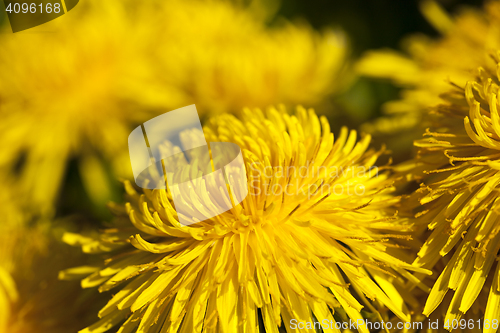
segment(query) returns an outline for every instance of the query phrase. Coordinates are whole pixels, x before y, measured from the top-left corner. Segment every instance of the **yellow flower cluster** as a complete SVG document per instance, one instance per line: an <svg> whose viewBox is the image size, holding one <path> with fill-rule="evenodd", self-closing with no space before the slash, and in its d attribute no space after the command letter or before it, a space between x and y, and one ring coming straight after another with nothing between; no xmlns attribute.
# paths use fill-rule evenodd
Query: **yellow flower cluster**
<svg viewBox="0 0 500 333"><path fill-rule="evenodd" d="M375 135L391 135L399 140L415 136L413 158L392 167L387 150L370 148L371 137L343 127L335 137L326 118L300 106L290 113L289 105L324 105L326 97L343 89L350 75L345 73L347 48L344 34L328 31L319 34L307 25L280 21L269 23L274 11L261 2L153 0L146 2L88 0L62 18L34 29L36 33L0 34L0 117L0 188L2 223L0 227L0 333L61 332L101 333L234 332L340 332L354 329L367 333L377 328L407 332L465 329L494 333L500 325L500 102L500 1L487 2L484 11L465 9L452 19L434 0L421 1L422 12L443 36L433 39L420 35L405 40L406 55L390 50L370 52L357 63L359 73L389 79L402 88L402 100L387 103L384 110L393 116L381 118L363 128ZM115 218L101 229L84 232L68 219L50 219L69 159L77 160L85 188L97 204L110 197L109 175L130 177L126 140L132 128L162 113L194 102L200 110L205 140L211 144L203 156L191 151L199 142L201 131L181 131L179 141L163 141L157 149L162 157L185 151L161 162L165 179L149 173L147 180L167 181L167 188L145 189L124 179L125 203L108 204ZM217 143L231 143L240 147L245 173L226 173L221 183L200 177L218 168ZM70 252L62 241L80 248L91 257ZM236 204L234 194L246 188L249 193ZM170 182L184 184L186 191L175 193ZM222 206L231 207L219 214L211 214ZM65 280L81 280L81 287ZM183 169L174 176L165 171ZM226 190L232 198L218 195ZM85 265L92 257L98 263ZM412 322L411 329L399 324Z"/></svg>

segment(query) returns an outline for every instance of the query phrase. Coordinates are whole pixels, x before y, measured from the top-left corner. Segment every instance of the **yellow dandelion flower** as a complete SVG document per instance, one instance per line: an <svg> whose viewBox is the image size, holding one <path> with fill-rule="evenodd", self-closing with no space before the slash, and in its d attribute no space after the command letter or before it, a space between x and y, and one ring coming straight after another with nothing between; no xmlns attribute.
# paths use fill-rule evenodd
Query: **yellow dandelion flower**
<svg viewBox="0 0 500 333"><path fill-rule="evenodd" d="M313 111L298 107L296 115L288 115L284 109L270 109L265 113L257 109L243 111L242 121L231 115L222 115L211 119L204 131L208 142L232 142L241 147L246 166L249 194L240 204L219 215L191 225L181 225L169 191L164 189L138 190L126 181L127 201L125 205L110 205L117 218L97 239L68 233L66 239L69 244L80 244L85 252L105 252L108 258L100 270L82 280L82 287L99 287L100 292L118 288L113 297L99 313L101 320L81 332L104 332L120 324L121 332L256 332L263 328L268 332L293 331L294 324L302 323L306 332L315 332L305 323L314 323L314 318L331 322L332 331L340 331L334 327L335 321L362 320L367 313L377 320L387 317L387 308L404 321L411 320L405 300L409 295L401 288L406 278L415 280L409 272L416 269L400 259L405 256L395 239L408 239L407 233L411 226L407 220L396 218L396 208L399 198L393 195L392 181L382 167L378 169L375 164L382 151L367 150L371 139L368 135L357 141L357 133L343 128L336 141L325 117L318 118ZM193 207L210 207L212 189L207 182L207 195L192 195ZM202 171L196 161L190 161L195 174ZM77 275L71 268L62 274ZM360 332L369 332L366 326L360 325ZM428 271L416 268L421 274Z"/></svg>
<svg viewBox="0 0 500 333"><path fill-rule="evenodd" d="M287 23L275 28L267 28L263 17L227 1L154 1L137 3L133 1L83 1L65 16L16 35L6 31L0 35L0 73L0 113L2 120L0 127L0 171L19 179L22 196L29 197L30 206L49 215L69 159L77 158L83 184L96 203L109 200L108 169L102 161L111 162L113 172L123 175L129 172L126 151L126 141L118 139L127 136L131 125L140 123L166 110L197 102L201 110L232 111L239 110L242 104L263 106L280 101L288 103L319 103L336 88L338 73L342 71L347 48L343 34L334 32L319 34L307 26Z"/></svg>
<svg viewBox="0 0 500 333"><path fill-rule="evenodd" d="M422 115L426 113L429 107L441 104L440 94L448 92L451 83L463 88L478 67L489 66L488 50L500 47L500 1L486 1L484 11L465 7L453 17L440 8L436 1L421 1L421 10L432 25L441 33L441 37L434 39L421 34L411 36L403 41L404 53L391 50L370 51L357 63L357 70L364 75L388 79L403 88L400 100L387 102L382 109L386 116L364 125L363 129L370 133L398 137L400 142L406 136L408 142L420 137L421 129L427 126ZM386 140L392 149L391 140Z"/></svg>
<svg viewBox="0 0 500 333"><path fill-rule="evenodd" d="M316 105L323 102L327 95L345 88L349 78L346 72L346 58L349 52L345 34L338 31L328 30L321 34L315 33L312 28L303 22L295 24L283 20L270 27L266 27L265 22L256 19L252 12L244 11L237 7L228 6L225 2L209 1L208 5L193 1L189 1L182 5L164 5L161 9L162 30L166 32L163 38L170 42L159 45L159 58L158 65L160 72L168 73L174 77L163 78L166 82L186 95L186 104L194 103L202 113L238 112L245 107L267 107L278 102L290 105L301 104Z"/></svg>
<svg viewBox="0 0 500 333"><path fill-rule="evenodd" d="M424 206L419 218L431 230L414 263L419 267L433 268L439 273L426 302L423 312L427 316L436 311L443 314L446 322L450 323L455 319L484 317L484 323L489 323L489 327L484 326L484 332L494 332L494 320L497 324L500 317L500 293L498 255L500 248L499 200L498 195L500 180L500 119L498 102L499 80L497 69L500 64L500 52L491 52L490 69L480 68L476 78L468 82L464 89L456 87L445 96L447 102L435 108L429 119L434 126L427 130L424 139L414 142L418 149L415 173L424 170L423 183L418 193L420 203Z"/></svg>

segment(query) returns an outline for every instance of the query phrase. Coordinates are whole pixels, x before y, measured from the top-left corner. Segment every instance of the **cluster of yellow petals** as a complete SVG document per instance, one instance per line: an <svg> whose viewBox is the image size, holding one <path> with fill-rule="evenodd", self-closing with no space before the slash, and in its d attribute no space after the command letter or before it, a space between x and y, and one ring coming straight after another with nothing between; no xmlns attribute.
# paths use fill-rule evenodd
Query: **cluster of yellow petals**
<svg viewBox="0 0 500 333"><path fill-rule="evenodd" d="M497 97L500 83L498 72L500 59L496 53L491 55L494 70L479 68L476 79L465 84L465 89L454 87L444 97L446 102L434 108L426 118L434 125L424 133L425 138L415 142L418 152L413 171L423 180L417 196L424 209L418 216L419 221L428 227L431 232L425 236L426 240L419 252L414 264L420 267L434 268L437 278L427 299L423 313L429 316L435 311L443 314L445 320L451 323L454 319L469 318L483 319L490 323L500 317L500 293L498 255L500 248L500 226L498 222L500 210L498 195L500 188L500 117Z"/></svg>
<svg viewBox="0 0 500 333"><path fill-rule="evenodd" d="M125 205L111 205L117 217L113 224L98 237L86 237L73 234L66 234L68 244L82 245L84 252L104 252L110 255L104 266L95 268L81 267L65 271L62 276L66 278L83 276L83 287L98 287L102 291L118 288L114 296L99 314L102 319L83 332L105 331L125 320L122 331L156 332L257 332L260 315L267 332L278 332L279 326L291 332L290 319L312 323L313 317L332 320L363 320L362 310L371 312L379 320L387 319L387 313L377 310L382 303L404 321L410 321L410 311L405 304L408 294L401 289L407 279L417 281L408 271L428 272L405 263L405 254L393 239L407 239L411 223L396 216L395 206L399 201L386 171L382 168L376 172L353 172L354 167L370 170L383 152L368 150L369 135L357 142L356 132L344 128L335 140L325 118L318 118L314 111L298 107L296 116L287 114L284 109L246 110L240 120L230 114L212 118L204 130L209 142L236 142L241 148L247 168L250 193L241 204L220 215L202 222L186 226L180 224L168 190L137 190L126 182L127 201ZM264 192L273 185L293 183L295 177L304 191L291 194ZM311 171L312 166L329 168L341 166L346 169L335 176ZM324 184L341 184L345 192L321 190ZM309 172L303 175L283 169L309 165ZM354 194L355 185L362 185L365 191ZM367 327L360 327L360 331L368 332Z"/></svg>

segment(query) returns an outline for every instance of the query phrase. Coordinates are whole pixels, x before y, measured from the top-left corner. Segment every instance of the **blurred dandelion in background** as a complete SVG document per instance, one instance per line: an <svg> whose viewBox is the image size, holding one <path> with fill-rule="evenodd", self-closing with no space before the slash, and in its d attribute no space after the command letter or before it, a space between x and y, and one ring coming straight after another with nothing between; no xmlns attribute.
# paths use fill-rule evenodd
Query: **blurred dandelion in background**
<svg viewBox="0 0 500 333"><path fill-rule="evenodd" d="M131 173L127 162L126 138L131 127L167 110L194 103L202 110L239 112L243 105L263 107L273 103L297 103L320 104L330 94L340 89L346 80L337 80L345 68L347 52L346 37L340 32L317 33L305 24L282 23L272 28L266 26L264 7L255 13L231 2L213 1L154 1L138 4L131 1L92 1L83 2L64 17L21 33L0 35L0 69L2 76L0 83L1 144L0 171L18 180L16 189L29 200L29 209L46 217L54 213L54 204L65 176L68 161L76 160L85 190L96 205L102 205L112 197L114 175L129 177Z"/></svg>

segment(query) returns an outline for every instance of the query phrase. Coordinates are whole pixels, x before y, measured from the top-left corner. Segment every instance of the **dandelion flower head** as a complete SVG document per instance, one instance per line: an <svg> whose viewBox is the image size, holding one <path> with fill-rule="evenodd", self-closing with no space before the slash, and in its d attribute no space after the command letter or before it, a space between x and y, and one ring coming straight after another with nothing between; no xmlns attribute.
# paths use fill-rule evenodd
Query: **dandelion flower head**
<svg viewBox="0 0 500 333"><path fill-rule="evenodd" d="M407 296L400 286L413 277L409 272L415 269L399 258L406 258L394 239L407 239L411 224L395 215L399 198L393 195L392 181L384 169L371 173L381 152L368 149L371 137L365 136L358 142L356 132L344 128L335 140L325 117L319 118L312 109L298 107L296 115L290 115L282 108L244 110L241 120L226 114L211 118L204 130L207 142L234 142L241 148L245 162L249 194L242 202L225 213L191 225L180 225L169 190L137 190L129 182L125 183L127 194L125 205L110 205L117 218L98 238L69 234L65 237L68 243L82 246L84 253L106 253L107 259L104 265L82 280L83 287L98 287L102 291L114 289L115 295L99 313L101 320L81 332L104 332L120 324L122 331L157 332L255 332L265 328L266 332L291 331L290 319L313 323L313 318L323 318L333 321L364 319L362 313L371 313L381 319L387 311L378 312L385 306L405 322L411 319L405 300ZM190 199L208 207L211 193L216 190L207 182L207 195L194 195ZM193 162L193 172L197 174L199 164ZM300 166L307 166L308 172L298 172ZM77 275L73 268L63 273ZM289 184L287 192L275 190L280 186L283 190ZM188 134L182 143L193 139ZM368 333L367 327L360 327L360 331Z"/></svg>
<svg viewBox="0 0 500 333"><path fill-rule="evenodd" d="M479 68L474 79L468 81L464 89L453 86L445 96L442 104L432 109L427 118L432 125L424 134L424 138L415 142L419 154L414 161L414 172L420 174L423 169L423 182L417 194L423 207L418 217L431 231L419 252L415 264L420 267L435 268L439 273L425 304L424 314L429 315L435 311L442 311L446 321L459 320L464 316L479 316L484 313L484 319L491 323L500 317L500 295L498 255L500 248L499 200L498 195L500 180L499 166L500 148L500 117L498 111L499 78L497 70L500 64L500 53L492 50L489 67Z"/></svg>

